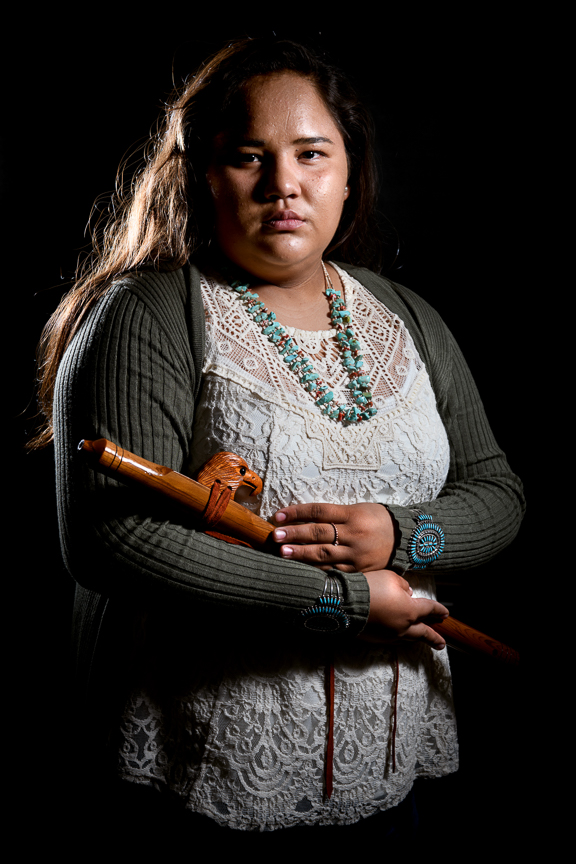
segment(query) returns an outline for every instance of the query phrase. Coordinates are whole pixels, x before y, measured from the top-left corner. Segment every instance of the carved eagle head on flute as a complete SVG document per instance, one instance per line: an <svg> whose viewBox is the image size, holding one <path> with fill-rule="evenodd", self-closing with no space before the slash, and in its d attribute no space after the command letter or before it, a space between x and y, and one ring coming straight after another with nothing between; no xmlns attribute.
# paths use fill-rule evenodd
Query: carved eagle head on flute
<svg viewBox="0 0 576 864"><path fill-rule="evenodd" d="M233 498L238 488L244 485L250 489L250 497L259 494L262 490L263 486L261 478L249 468L245 460L236 454L229 452L219 452L212 457L194 474L194 479L206 486L210 487L218 479L223 485L232 487L232 496Z"/></svg>

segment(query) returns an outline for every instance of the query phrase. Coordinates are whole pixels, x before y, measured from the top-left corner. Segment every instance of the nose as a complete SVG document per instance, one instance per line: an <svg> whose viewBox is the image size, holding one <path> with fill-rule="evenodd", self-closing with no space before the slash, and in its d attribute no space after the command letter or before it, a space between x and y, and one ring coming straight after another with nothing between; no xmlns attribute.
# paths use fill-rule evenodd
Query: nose
<svg viewBox="0 0 576 864"><path fill-rule="evenodd" d="M285 199L298 197L301 193L300 183L298 177L297 167L291 158L282 156L271 160L268 164L264 180L264 192L266 199L274 201L280 199Z"/></svg>

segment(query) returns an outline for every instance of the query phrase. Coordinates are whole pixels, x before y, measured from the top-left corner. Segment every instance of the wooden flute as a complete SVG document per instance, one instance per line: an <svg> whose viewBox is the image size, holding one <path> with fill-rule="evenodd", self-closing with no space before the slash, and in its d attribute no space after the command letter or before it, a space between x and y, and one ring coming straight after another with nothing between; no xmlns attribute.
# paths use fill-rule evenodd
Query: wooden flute
<svg viewBox="0 0 576 864"><path fill-rule="evenodd" d="M242 482L252 488L252 494L261 488L261 481L248 467L242 459L232 454L216 454L197 475L200 481L192 479L165 466L155 464L138 456L101 437L97 440L81 440L77 449L87 456L93 464L108 474L128 482L132 481L160 494L200 516L205 514L211 495L210 481L218 480L217 474L223 474L223 482L238 487ZM218 514L217 527L222 536L234 538L250 546L276 555L278 548L271 538L274 526L228 497L224 506ZM444 638L449 645L468 652L481 654L511 666L519 664L519 653L512 648L450 616L442 622L432 626ZM227 465L225 457L231 457L232 461Z"/></svg>

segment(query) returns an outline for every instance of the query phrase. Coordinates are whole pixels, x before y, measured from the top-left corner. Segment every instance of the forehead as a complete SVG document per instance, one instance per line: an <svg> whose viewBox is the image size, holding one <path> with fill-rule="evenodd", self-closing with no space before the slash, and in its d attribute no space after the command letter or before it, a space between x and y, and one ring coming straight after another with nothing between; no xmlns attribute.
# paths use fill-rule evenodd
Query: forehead
<svg viewBox="0 0 576 864"><path fill-rule="evenodd" d="M318 90L311 80L296 72L286 71L253 78L243 88L242 99L233 118L229 128L246 133L251 133L251 137L262 137L266 135L293 135L298 133L302 136L317 136L323 133L331 138L342 139L336 123Z"/></svg>

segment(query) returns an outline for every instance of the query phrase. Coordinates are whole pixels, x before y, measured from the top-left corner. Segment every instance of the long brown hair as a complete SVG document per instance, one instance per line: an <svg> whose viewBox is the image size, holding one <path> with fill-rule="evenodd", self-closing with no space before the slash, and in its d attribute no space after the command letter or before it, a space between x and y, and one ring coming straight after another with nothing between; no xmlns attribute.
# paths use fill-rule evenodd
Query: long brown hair
<svg viewBox="0 0 576 864"><path fill-rule="evenodd" d="M45 424L29 444L29 449L44 446L52 439L52 403L57 370L65 351L87 313L120 275L139 269L167 270L182 267L189 259L200 265L210 257L214 223L205 178L214 136L224 128L238 108L244 86L253 76L291 70L306 76L314 83L343 136L349 163L350 194L338 229L327 252L346 262L380 270L382 244L375 216L378 183L374 157L372 120L343 73L303 45L283 39L242 39L223 48L191 76L168 104L157 134L148 142L143 163L127 191L118 190L106 226L93 237L93 252L79 269L74 286L63 299L44 329L38 351L39 410L45 416Z"/></svg>

